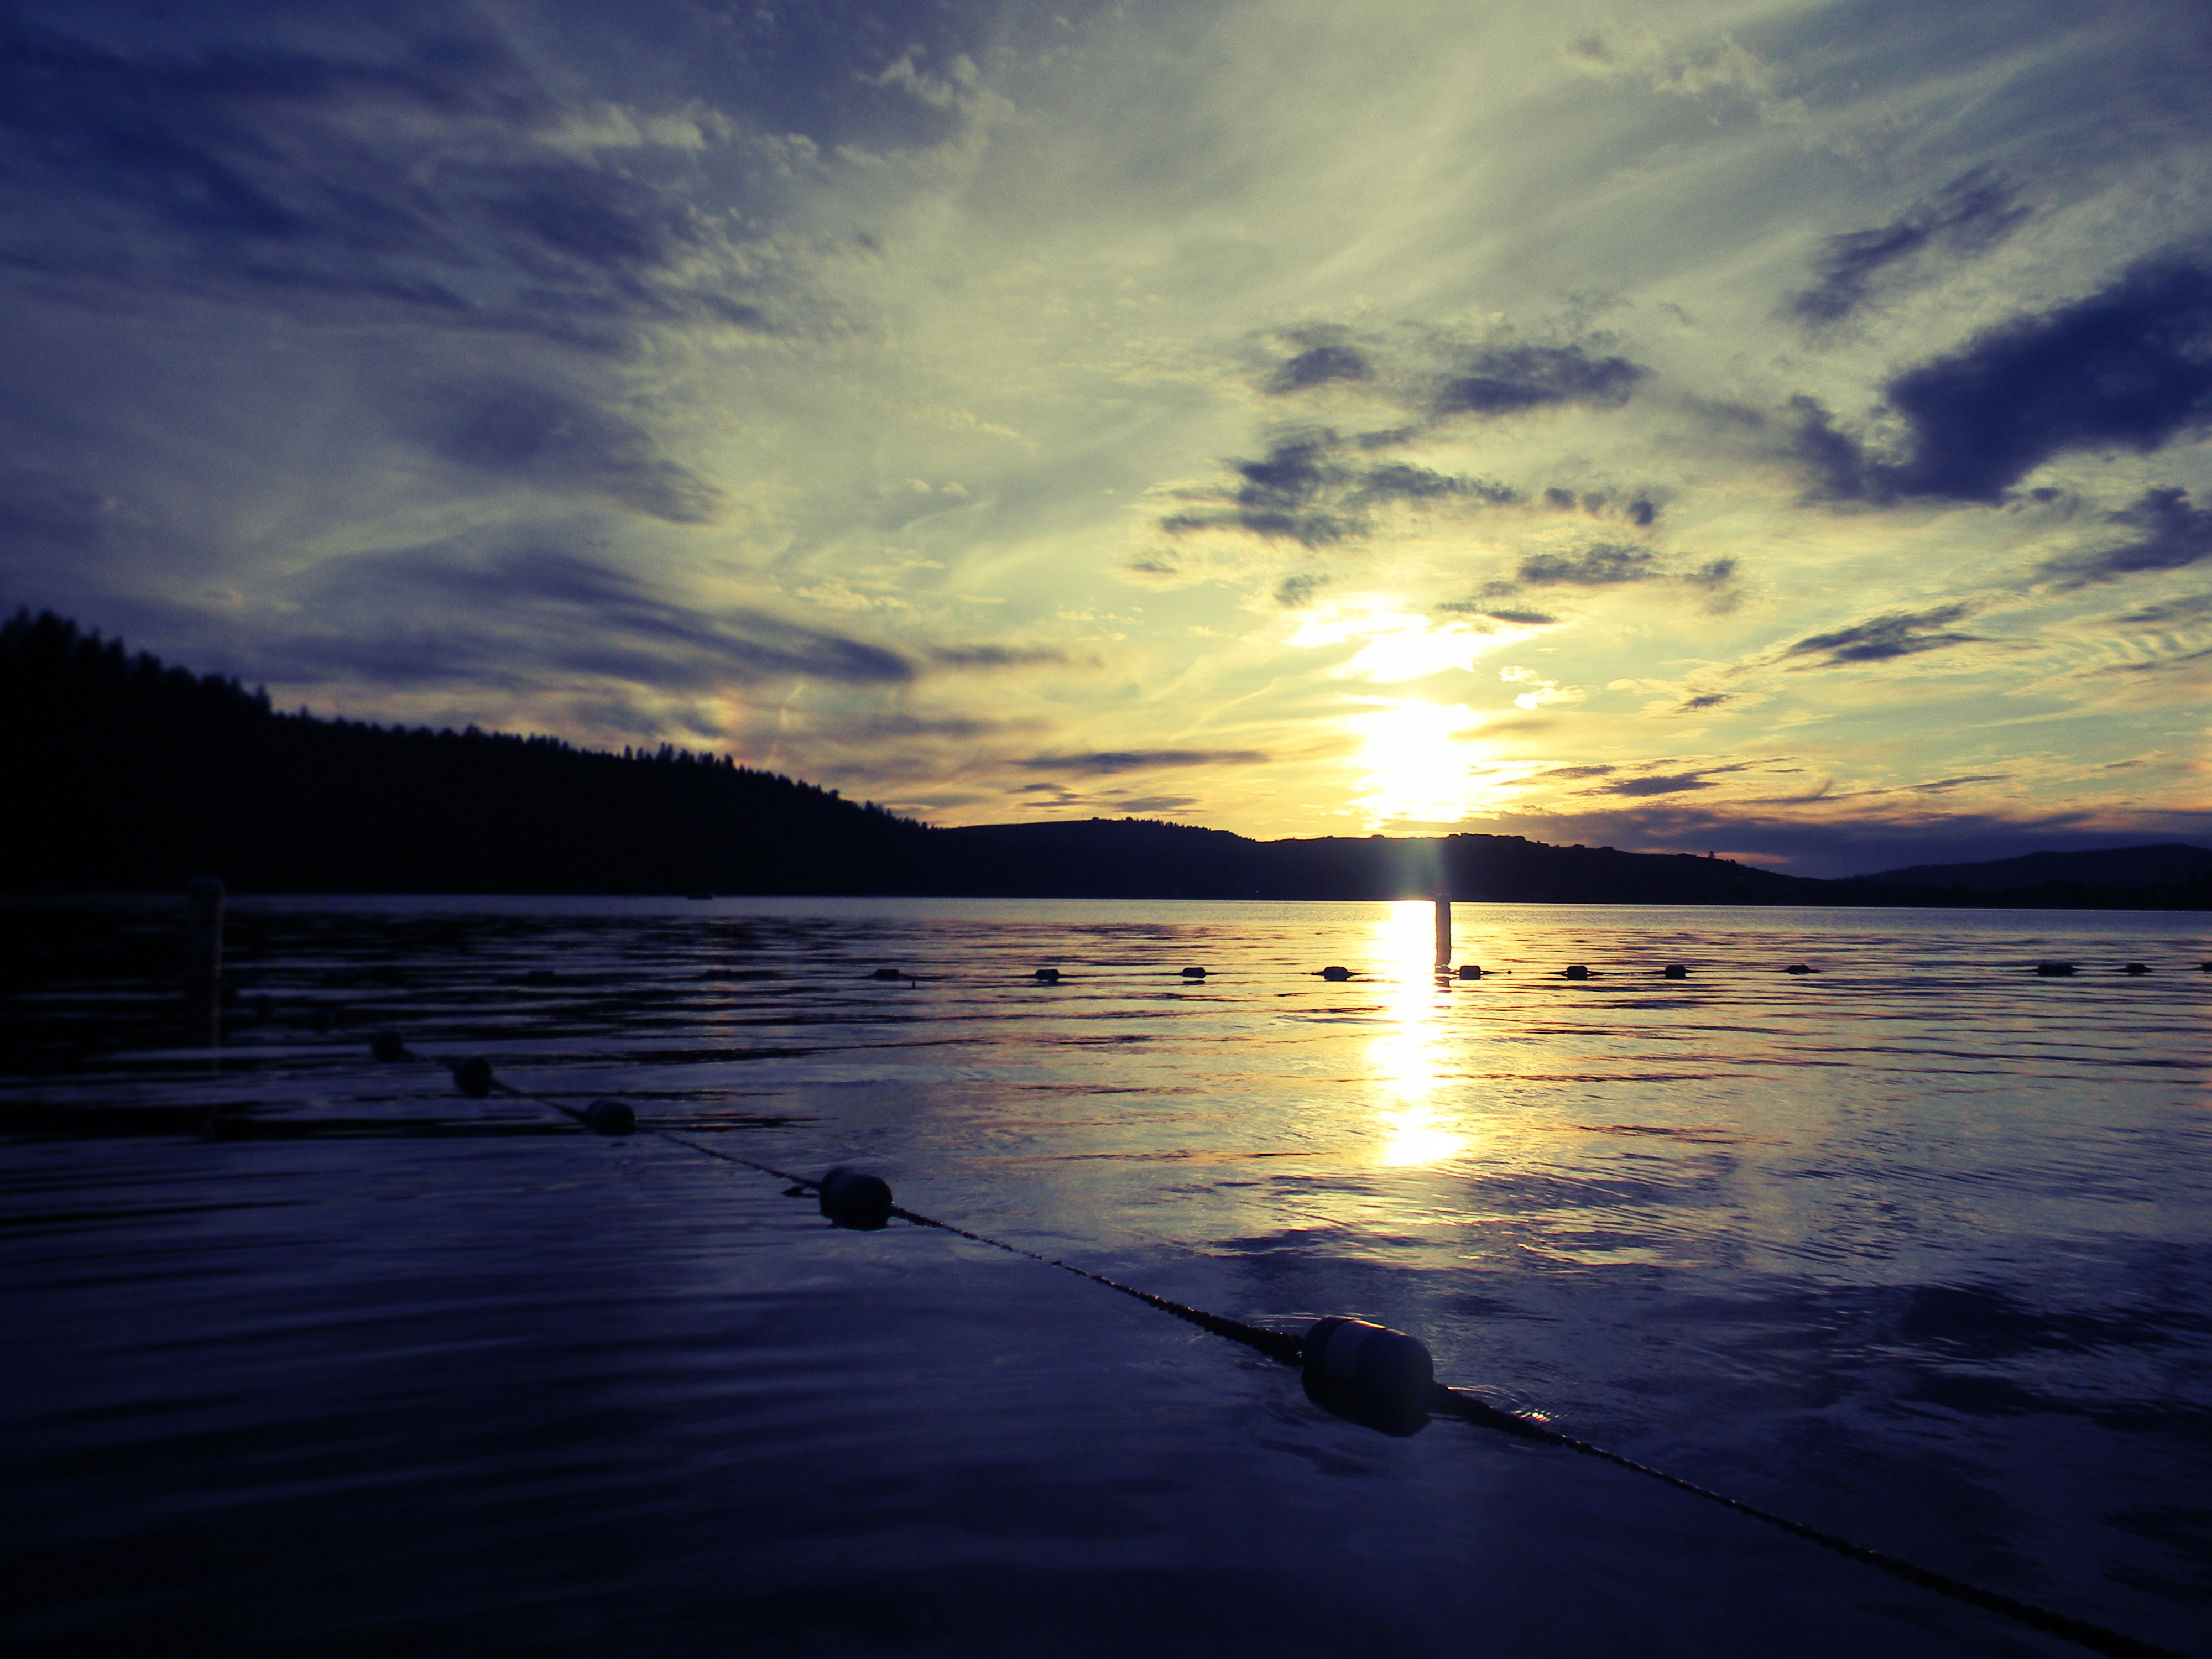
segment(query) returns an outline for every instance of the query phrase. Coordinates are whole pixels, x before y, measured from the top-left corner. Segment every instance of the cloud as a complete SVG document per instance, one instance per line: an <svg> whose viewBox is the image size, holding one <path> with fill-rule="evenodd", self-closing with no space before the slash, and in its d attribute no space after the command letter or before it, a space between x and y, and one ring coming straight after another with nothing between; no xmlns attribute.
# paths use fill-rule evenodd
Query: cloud
<svg viewBox="0 0 2212 1659"><path fill-rule="evenodd" d="M1354 347L1342 343L1328 342L1311 345L1284 363L1267 383L1267 391L1279 396L1330 382L1367 380L1374 372L1367 357Z"/></svg>
<svg viewBox="0 0 2212 1659"><path fill-rule="evenodd" d="M2148 489L2131 507L2111 515L2112 522L2125 525L2138 532L2136 538L2113 548L2056 557L2039 567L2039 574L2063 591L2145 573L2181 568L2212 557L2212 508L2192 508L2188 492L2177 487Z"/></svg>
<svg viewBox="0 0 2212 1659"><path fill-rule="evenodd" d="M1371 528L1370 508L1390 504L1435 505L1458 501L1480 506L1507 506L1521 501L1520 492L1493 480L1443 473L1402 462L1365 465L1348 458L1368 447L1331 430L1303 430L1277 437L1264 457L1229 463L1239 481L1231 490L1194 498L1225 501L1224 506L1171 514L1159 520L1160 528L1172 536L1224 528L1273 541L1293 541L1310 548L1330 547L1365 534Z"/></svg>
<svg viewBox="0 0 2212 1659"><path fill-rule="evenodd" d="M1646 550L1602 542L1571 554L1536 553L1525 557L1516 569L1515 583L1503 585L1601 586L1654 580L1661 574L1656 556Z"/></svg>
<svg viewBox="0 0 2212 1659"><path fill-rule="evenodd" d="M631 420L547 386L508 380L436 387L421 395L406 423L431 452L450 463L551 492L601 496L656 518L683 524L710 522L721 502L719 490L661 454L653 439Z"/></svg>
<svg viewBox="0 0 2212 1659"><path fill-rule="evenodd" d="M1818 666L1887 660L1975 641L1978 636L1948 630L1948 625L1970 614L1968 605L1954 604L1918 612L1889 612L1841 629L1806 636L1784 648L1783 658L1821 655L1825 659Z"/></svg>
<svg viewBox="0 0 2212 1659"><path fill-rule="evenodd" d="M1826 499L1885 502L1913 496L1994 503L2031 471L2062 453L2123 449L2145 454L2212 424L2212 271L2185 260L2141 264L2088 299L1990 328L1958 351L1897 375L1886 386L1886 402L1904 424L1907 438L1900 459L1883 459L1836 427L1829 412L1810 398L1795 399L1796 458Z"/></svg>
<svg viewBox="0 0 2212 1659"><path fill-rule="evenodd" d="M697 690L792 677L862 685L903 684L915 678L915 666L895 651L745 607L702 608L664 596L623 571L556 545L521 544L486 556L452 543L348 557L320 566L300 587L298 604L314 623L274 653L270 679L315 681L342 667L374 682L410 683L477 680L496 662L516 674L580 673L667 690Z"/></svg>
<svg viewBox="0 0 2212 1659"><path fill-rule="evenodd" d="M1695 774L1647 775L1618 780L1583 793L1636 797L1644 797L1692 792L1716 787L1712 780Z"/></svg>
<svg viewBox="0 0 2212 1659"><path fill-rule="evenodd" d="M2212 617L2212 592L2186 596L2169 601L2144 607L2114 618L2116 622L2128 624L2153 625L2188 622L2197 618Z"/></svg>
<svg viewBox="0 0 2212 1659"><path fill-rule="evenodd" d="M1157 750L1040 755L1014 761L1013 764L1024 769L1066 773L1073 775L1105 775L1133 771L1217 766L1241 766L1268 763L1272 757L1256 750Z"/></svg>
<svg viewBox="0 0 2212 1659"><path fill-rule="evenodd" d="M1685 765L1680 757L1673 761L1652 761L1638 763L1632 770L1612 766L1585 766L1550 769L1541 775L1546 779L1605 776L1607 781L1575 792L1577 798L1615 797L1638 799L1690 793L1719 787L1718 780L1754 771L1763 775L1796 771L1784 758Z"/></svg>
<svg viewBox="0 0 2212 1659"><path fill-rule="evenodd" d="M1732 609L1737 599L1738 562L1732 557L1716 557L1686 570L1674 569L1650 549L1601 541L1570 552L1536 552L1522 556L1511 578L1490 581L1482 591L1486 596L1507 596L1527 587L1575 587L1599 589L1655 581L1687 587L1704 595L1704 609L1716 613ZM1553 620L1541 613L1489 609L1481 612L1504 621Z"/></svg>
<svg viewBox="0 0 2212 1659"><path fill-rule="evenodd" d="M1561 619L1548 613L1523 609L1504 608L1483 608L1468 602L1452 602L1437 605L1434 609L1449 613L1462 613L1485 617L1510 624L1530 626L1556 625Z"/></svg>
<svg viewBox="0 0 2212 1659"><path fill-rule="evenodd" d="M1829 237L1811 264L1817 282L1791 298L1785 310L1808 328L1817 330L1838 324L1869 303L1879 289L1899 287L1908 278L1925 276L1929 264L1984 253L2010 235L2033 210L2019 204L2009 185L1984 167L1964 175L1886 226Z"/></svg>
<svg viewBox="0 0 2212 1659"><path fill-rule="evenodd" d="M1593 356L1578 345L1560 346L1490 346L1470 351L1435 390L1431 406L1440 418L1465 414L1489 416L1510 415L1549 405L1577 404L1594 408L1613 408L1626 403L1649 371L1620 356Z"/></svg>
<svg viewBox="0 0 2212 1659"><path fill-rule="evenodd" d="M979 644L958 647L927 647L921 653L932 662L953 669L987 669L1062 664L1068 660L1067 653L1053 647L1017 647Z"/></svg>

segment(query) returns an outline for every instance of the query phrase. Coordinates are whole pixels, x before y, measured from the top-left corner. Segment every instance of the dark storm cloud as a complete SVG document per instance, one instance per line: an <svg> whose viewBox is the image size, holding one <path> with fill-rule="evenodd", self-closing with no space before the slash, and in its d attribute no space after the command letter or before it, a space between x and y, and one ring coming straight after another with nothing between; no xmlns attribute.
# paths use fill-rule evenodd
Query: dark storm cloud
<svg viewBox="0 0 2212 1659"><path fill-rule="evenodd" d="M1686 713L1700 712L1722 706L1733 700L1731 694L1719 693L1705 693L1686 698L1678 707L1677 711Z"/></svg>
<svg viewBox="0 0 2212 1659"><path fill-rule="evenodd" d="M1879 289L1924 272L1924 268L1947 259L1974 257L1996 246L2033 212L2019 204L2008 184L1979 168L1954 182L1886 226L1829 237L1811 264L1815 283L1790 299L1786 310L1803 324L1816 329L1839 322L1869 302Z"/></svg>
<svg viewBox="0 0 2212 1659"><path fill-rule="evenodd" d="M407 413L415 434L434 453L453 464L556 492L599 495L673 523L710 521L720 502L719 491L660 454L648 434L625 418L548 387L508 380L431 389Z"/></svg>
<svg viewBox="0 0 2212 1659"><path fill-rule="evenodd" d="M2064 556L2045 562L2038 574L2063 590L2146 573L2180 568L2212 558L2212 508L2192 508L2187 491L2176 488L2149 489L2131 507L2112 515L2112 521L2136 532L2135 538L2118 546L2097 551Z"/></svg>
<svg viewBox="0 0 2212 1659"><path fill-rule="evenodd" d="M2003 324L1980 335L1960 351L1906 372L1888 382L1885 398L1907 429L1903 457L1892 461L1872 454L1810 398L1798 398L1796 455L1825 498L1881 502L1913 496L1993 503L2033 469L2063 453L2123 450L2145 453L2212 425L2212 272L2191 262L2167 261L2139 266L2100 292L2069 306Z"/></svg>
<svg viewBox="0 0 2212 1659"><path fill-rule="evenodd" d="M1824 660L1815 666L1888 660L1976 641L1978 636L1948 630L1948 625L1968 615L1967 606L1955 604L1923 611L1887 613L1844 629L1804 637L1784 647L1783 657L1820 656Z"/></svg>
<svg viewBox="0 0 2212 1659"><path fill-rule="evenodd" d="M1504 416L1550 405L1576 404L1596 408L1613 408L1626 402L1648 370L1619 356L1593 356L1580 345L1546 346L1492 346L1470 352L1436 389L1431 406L1439 417L1456 415Z"/></svg>
<svg viewBox="0 0 2212 1659"><path fill-rule="evenodd" d="M1065 773L1076 775L1103 775L1131 771L1224 765L1267 764L1271 757L1263 752L1242 750L1152 750L1035 756L1012 763L1023 769Z"/></svg>
<svg viewBox="0 0 2212 1659"><path fill-rule="evenodd" d="M295 642L293 672L272 667L269 677L282 680L319 679L341 664L369 678L388 682L483 679L493 662L527 672L581 672L678 690L795 676L852 684L901 684L915 677L911 663L883 647L749 609L702 611L661 598L628 574L577 553L545 546L514 547L485 557L447 544L347 558L320 568L299 598L312 629Z"/></svg>

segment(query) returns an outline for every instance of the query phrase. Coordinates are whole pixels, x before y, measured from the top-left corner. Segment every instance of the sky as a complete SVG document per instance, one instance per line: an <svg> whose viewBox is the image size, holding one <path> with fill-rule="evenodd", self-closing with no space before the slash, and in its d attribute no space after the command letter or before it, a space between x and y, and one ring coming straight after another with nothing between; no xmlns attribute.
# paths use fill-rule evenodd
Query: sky
<svg viewBox="0 0 2212 1659"><path fill-rule="evenodd" d="M1638 850L1713 852L1815 877L2059 848L2212 837L2212 4L2014 0L1856 3L102 3L0 6L0 592L323 714L720 752L942 824L1137 815L1273 837L1471 831Z"/></svg>

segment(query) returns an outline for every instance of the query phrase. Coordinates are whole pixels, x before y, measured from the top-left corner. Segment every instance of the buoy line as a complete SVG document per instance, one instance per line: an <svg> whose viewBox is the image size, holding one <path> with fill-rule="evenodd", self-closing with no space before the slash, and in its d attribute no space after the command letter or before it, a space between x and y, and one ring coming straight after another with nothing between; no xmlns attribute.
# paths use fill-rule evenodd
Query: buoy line
<svg viewBox="0 0 2212 1659"><path fill-rule="evenodd" d="M483 1058L446 1060L419 1054L389 1030L372 1039L371 1051L379 1060L414 1060L447 1067L464 1095L480 1099L494 1092L544 1106L603 1134L647 1133L719 1161L740 1165L790 1183L787 1196L817 1195L821 1212L839 1225L872 1231L893 1217L1061 1270L1127 1296L1301 1371L1304 1389L1316 1404L1339 1416L1395 1436L1410 1436L1434 1414L1598 1459L1746 1516L1857 1563L2114 1659L2191 1659L2187 1656L1967 1581L1733 1498L1434 1381L1431 1355L1419 1339L1355 1318L1324 1317L1298 1337L1192 1307L1076 1265L897 1206L882 1178L841 1166L817 1178L803 1176L639 1121L625 1103L604 1098L580 1110L507 1085Z"/></svg>

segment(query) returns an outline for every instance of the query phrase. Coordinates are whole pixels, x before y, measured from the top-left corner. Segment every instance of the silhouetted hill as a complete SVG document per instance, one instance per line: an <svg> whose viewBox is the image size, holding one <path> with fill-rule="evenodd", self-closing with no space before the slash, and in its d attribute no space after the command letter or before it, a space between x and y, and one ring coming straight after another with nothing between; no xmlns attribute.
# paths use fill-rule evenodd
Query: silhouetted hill
<svg viewBox="0 0 2212 1659"><path fill-rule="evenodd" d="M902 894L1142 898L1390 899L1449 892L1459 899L1523 902L1779 904L2008 904L2200 908L2212 905L2212 868L2163 886L2097 886L2063 881L1991 892L1881 878L1834 882L1792 878L1718 859L1548 845L1511 836L1256 841L1227 832L1139 819L1000 824L938 830L793 780L674 749L617 754L579 750L552 738L387 727L280 713L234 680L169 667L53 615L23 612L0 627L0 763L11 790L9 888L33 891L173 891L203 873L247 891ZM2047 854L1961 870L2040 872L2037 859L2126 856ZM2144 849L2211 859L2196 848Z"/></svg>
<svg viewBox="0 0 2212 1659"><path fill-rule="evenodd" d="M239 890L271 891L866 891L880 871L910 866L923 826L800 782L672 749L621 755L579 750L552 738L394 728L279 713L235 681L167 666L48 612L33 618L26 610L0 627L0 769L10 781L13 889L52 891L173 890L197 874L218 874Z"/></svg>
<svg viewBox="0 0 2212 1659"><path fill-rule="evenodd" d="M1553 846L1516 836L1464 835L1437 838L1337 837L1260 842L1224 832L1148 821L1092 819L1087 821L972 826L937 832L962 849L959 865L978 876L995 870L1000 890L1045 896L1358 899L1391 899L1449 891L1461 899L1499 901L1819 903L1837 902L1835 884L1763 872L1724 860Z"/></svg>
<svg viewBox="0 0 2212 1659"><path fill-rule="evenodd" d="M2002 860L1972 863L1916 866L1853 878L1864 881L1937 888L1961 887L1971 892L1995 892L2031 888L2051 883L2122 889L2177 887L2212 872L2212 849L2170 843L2085 852L2042 852Z"/></svg>

